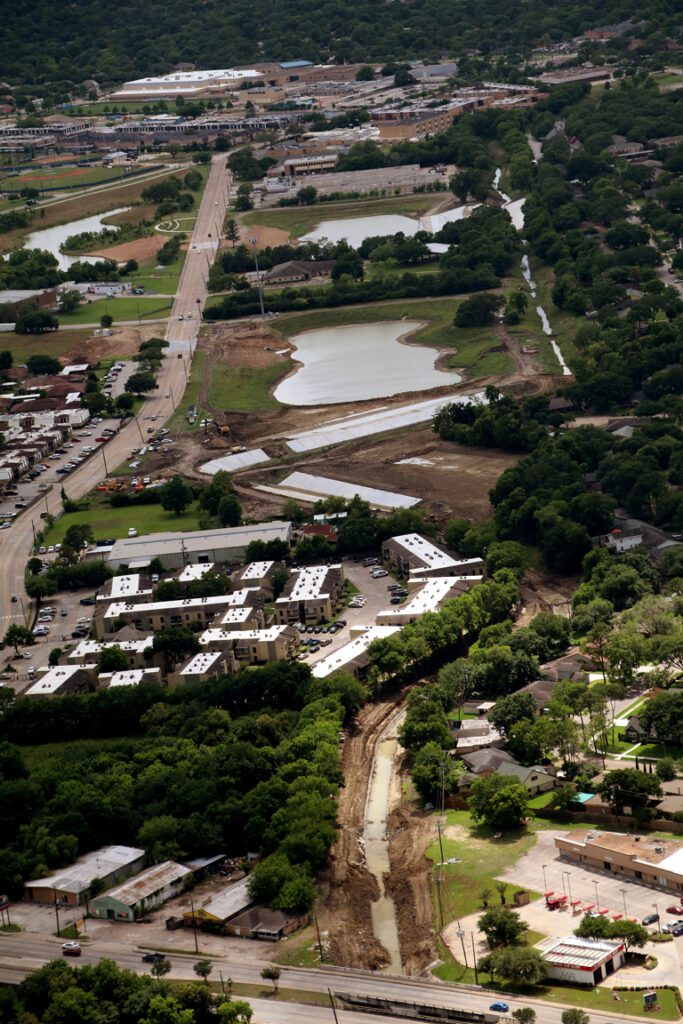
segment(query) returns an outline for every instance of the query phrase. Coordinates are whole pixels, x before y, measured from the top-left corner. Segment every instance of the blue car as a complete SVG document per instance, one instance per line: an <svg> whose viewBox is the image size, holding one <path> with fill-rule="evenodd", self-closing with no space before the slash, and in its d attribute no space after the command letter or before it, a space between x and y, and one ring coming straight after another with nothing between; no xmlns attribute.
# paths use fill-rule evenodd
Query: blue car
<svg viewBox="0 0 683 1024"><path fill-rule="evenodd" d="M509 1005L502 1001L496 1001L490 1005L490 1010L502 1012L509 1012Z"/></svg>

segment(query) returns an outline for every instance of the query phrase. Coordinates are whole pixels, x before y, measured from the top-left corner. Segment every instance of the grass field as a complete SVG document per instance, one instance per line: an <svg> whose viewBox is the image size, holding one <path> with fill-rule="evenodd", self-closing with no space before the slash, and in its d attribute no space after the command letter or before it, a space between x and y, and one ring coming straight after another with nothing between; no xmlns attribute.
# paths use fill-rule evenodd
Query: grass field
<svg viewBox="0 0 683 1024"><path fill-rule="evenodd" d="M38 354L46 354L59 358L66 352L77 346L79 342L87 340L91 335L91 330L65 329L61 328L57 331L35 336L22 336L11 333L0 337L0 348L7 349L12 353L15 365L25 362L30 356Z"/></svg>
<svg viewBox="0 0 683 1024"><path fill-rule="evenodd" d="M100 166L82 167L63 165L58 167L52 166L45 166L22 170L15 174L8 174L0 176L0 189L20 190L26 187L42 189L60 188L66 186L91 185L106 181L112 181L118 178L124 179L128 176L123 173L124 169Z"/></svg>
<svg viewBox="0 0 683 1024"><path fill-rule="evenodd" d="M142 176L127 184L103 188L70 198L66 198L37 208L29 226L2 234L0 241L0 252L11 251L21 246L25 236L32 231L70 222L77 219L140 202L141 193L146 188L150 180L150 176ZM160 181L177 172L170 168L166 173L159 172L151 176L151 180ZM127 219L134 220L132 213Z"/></svg>
<svg viewBox="0 0 683 1024"><path fill-rule="evenodd" d="M326 220L376 216L383 214L393 214L411 216L418 216L435 206L445 194L433 194L403 195L395 197L367 198L354 201L325 202L308 207L280 208L272 208L250 212L240 218L243 225L256 224L288 231L292 237L298 237L315 228L317 224Z"/></svg>
<svg viewBox="0 0 683 1024"><path fill-rule="evenodd" d="M129 527L135 527L140 535L168 531L194 530L198 528L198 509L195 502L180 516L164 511L159 504L117 508L91 508L83 511L63 514L46 534L44 544L61 543L69 526L76 524L88 524L92 526L96 540L101 539L127 537ZM63 485L68 495L68 477Z"/></svg>
<svg viewBox="0 0 683 1024"><path fill-rule="evenodd" d="M210 405L225 410L239 412L261 411L280 408L280 404L270 395L270 389L289 364L284 361L261 368L233 368L224 366L219 363L215 365L212 371L208 397Z"/></svg>
<svg viewBox="0 0 683 1024"><path fill-rule="evenodd" d="M81 305L75 312L68 314L59 314L59 323L66 325L98 323L102 315L112 315L116 324L125 321L138 321L138 319L161 318L167 317L172 304L171 300L162 296L154 297L135 296L122 298L107 298Z"/></svg>
<svg viewBox="0 0 683 1024"><path fill-rule="evenodd" d="M449 358L449 368L465 370L470 379L490 375L502 375L512 368L512 360L500 347L499 341L489 327L464 329L454 327L453 318L459 301L452 299L419 299L379 303L371 305L339 308L283 316L272 327L284 337L289 338L301 331L333 326L399 320L403 318L428 321L427 325L415 333L414 338L422 344L455 350Z"/></svg>

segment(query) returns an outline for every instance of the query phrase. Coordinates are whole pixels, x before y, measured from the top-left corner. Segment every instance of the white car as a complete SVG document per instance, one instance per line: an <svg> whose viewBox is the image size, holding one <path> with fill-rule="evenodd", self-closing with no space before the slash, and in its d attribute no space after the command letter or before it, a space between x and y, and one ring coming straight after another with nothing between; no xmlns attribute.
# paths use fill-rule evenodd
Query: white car
<svg viewBox="0 0 683 1024"><path fill-rule="evenodd" d="M137 529L131 526L128 530L128 536L131 537L137 537L138 533L137 534Z"/></svg>
<svg viewBox="0 0 683 1024"><path fill-rule="evenodd" d="M184 316L181 314L180 313L177 317L177 320L180 321L184 320Z"/></svg>

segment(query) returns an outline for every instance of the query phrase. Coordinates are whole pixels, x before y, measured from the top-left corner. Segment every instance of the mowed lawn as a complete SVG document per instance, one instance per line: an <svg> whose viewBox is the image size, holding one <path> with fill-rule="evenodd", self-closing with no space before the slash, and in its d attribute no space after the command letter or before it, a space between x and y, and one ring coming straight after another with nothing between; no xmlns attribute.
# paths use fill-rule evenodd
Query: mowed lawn
<svg viewBox="0 0 683 1024"><path fill-rule="evenodd" d="M115 323L167 317L172 304L171 300L163 296L155 297L134 296L121 298L110 297L83 304L71 314L58 314L59 323L67 325L78 324L99 323L100 318L104 315L111 315Z"/></svg>
<svg viewBox="0 0 683 1024"><path fill-rule="evenodd" d="M240 218L242 224L246 226L255 224L287 231L291 237L296 238L312 230L322 221L377 216L385 214L392 214L417 217L432 208L448 194L442 193L434 194L404 195L395 197L367 198L355 201L323 202L313 206L262 210L251 212Z"/></svg>
<svg viewBox="0 0 683 1024"><path fill-rule="evenodd" d="M12 354L15 365L23 363L32 355L44 354L59 358L65 353L77 347L79 343L87 341L93 335L91 330L61 329L40 335L23 336L12 333L0 337L0 349L8 349Z"/></svg>
<svg viewBox="0 0 683 1024"><path fill-rule="evenodd" d="M182 515L164 511L160 504L115 508L105 507L64 514L47 533L43 542L47 545L62 542L68 528L72 525L91 525L96 540L117 539L128 536L128 529L132 527L136 528L140 536L152 533L171 531L194 530L198 528L198 506L194 502ZM68 477L63 484L68 495Z"/></svg>

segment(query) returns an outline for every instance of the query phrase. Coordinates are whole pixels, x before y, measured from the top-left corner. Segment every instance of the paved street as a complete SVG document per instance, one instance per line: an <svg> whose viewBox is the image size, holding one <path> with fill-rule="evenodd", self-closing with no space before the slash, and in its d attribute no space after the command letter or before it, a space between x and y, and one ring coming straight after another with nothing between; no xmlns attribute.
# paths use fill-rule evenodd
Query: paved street
<svg viewBox="0 0 683 1024"><path fill-rule="evenodd" d="M206 257L201 257L190 248L183 268L166 333L170 346L157 378L159 386L156 396L145 403L144 412L157 414L159 427L171 416L184 391L200 325L200 312L206 297ZM26 512L18 516L10 530L0 531L0 557L4 569L0 583L0 623L19 617L18 605L11 604L10 596L14 591L26 600L23 584L24 566L29 555L33 537L30 513ZM227 196L226 155L222 154L214 157L190 244L213 243L216 237L216 226L222 224L225 213ZM114 468L126 460L132 449L139 446L141 435L137 419L133 418L106 447L107 466ZM99 458L89 460L68 476L68 495L75 499L88 493L103 477L103 465ZM61 511L60 486L52 486L45 494L45 508L55 516ZM192 311L194 317L188 321L184 315ZM177 320L182 312L184 320Z"/></svg>
<svg viewBox="0 0 683 1024"><path fill-rule="evenodd" d="M389 975L336 968L312 969L283 967L279 987L317 992L338 991L427 1003L431 1005L482 1011L487 1009L496 996L490 992L482 992L473 986L458 986L417 978L401 978ZM0 981L15 982L48 960L60 955L60 940L23 933L7 935L0 932ZM272 1003L267 1000L249 1000L255 1008L255 1024L298 1024L303 1021L312 1024L333 1020L332 1011L295 1004ZM214 960L214 977L232 978L233 982L263 985L260 973L264 963L250 959L251 943L245 941L243 951ZM140 951L120 945L95 941L85 949L78 964L96 963L102 957L113 959L121 966L144 974L149 966L142 964ZM519 999L505 995L505 1000L513 1010L520 1006L533 1006L537 1010L541 1024L561 1024L562 1007L527 998ZM196 978L192 968L197 956L193 953L185 957L173 956L171 978L187 980ZM373 1019L381 1022L389 1019L380 1015L337 1012L344 1024L360 1024ZM620 1014L591 1013L591 1024L604 1024L622 1019Z"/></svg>

